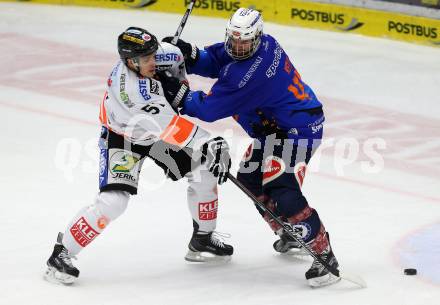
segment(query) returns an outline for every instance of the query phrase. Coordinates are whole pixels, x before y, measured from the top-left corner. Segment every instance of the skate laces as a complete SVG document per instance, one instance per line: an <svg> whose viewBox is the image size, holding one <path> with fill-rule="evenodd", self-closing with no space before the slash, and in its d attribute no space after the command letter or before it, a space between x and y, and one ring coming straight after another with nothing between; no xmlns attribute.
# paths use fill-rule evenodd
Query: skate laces
<svg viewBox="0 0 440 305"><path fill-rule="evenodd" d="M227 233L220 232L216 231L213 231L210 238L211 242L216 246L223 248L225 248L225 245L223 239L232 237L231 236L231 234Z"/></svg>
<svg viewBox="0 0 440 305"><path fill-rule="evenodd" d="M63 248L59 255L59 258L66 264L70 267L74 267L72 263L71 259L78 259L74 256L69 255L68 251L63 245Z"/></svg>
<svg viewBox="0 0 440 305"><path fill-rule="evenodd" d="M326 268L324 266L319 260L315 259L312 264L311 268L317 268L318 270L322 270ZM320 256L320 257L323 261L327 262L328 259L330 254L330 253L329 249L328 252L326 252L324 251Z"/></svg>

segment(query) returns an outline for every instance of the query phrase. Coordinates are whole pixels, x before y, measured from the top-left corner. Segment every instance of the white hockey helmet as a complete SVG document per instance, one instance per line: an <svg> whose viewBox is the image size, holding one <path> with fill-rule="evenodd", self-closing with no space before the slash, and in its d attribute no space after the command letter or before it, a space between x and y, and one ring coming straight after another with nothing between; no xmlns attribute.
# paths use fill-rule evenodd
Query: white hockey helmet
<svg viewBox="0 0 440 305"><path fill-rule="evenodd" d="M252 56L258 49L261 43L261 37L263 33L263 19L261 13L257 10L245 8L239 8L233 15L229 21L226 28L225 47L226 52L235 60L243 60ZM240 46L240 43L250 42L246 47Z"/></svg>

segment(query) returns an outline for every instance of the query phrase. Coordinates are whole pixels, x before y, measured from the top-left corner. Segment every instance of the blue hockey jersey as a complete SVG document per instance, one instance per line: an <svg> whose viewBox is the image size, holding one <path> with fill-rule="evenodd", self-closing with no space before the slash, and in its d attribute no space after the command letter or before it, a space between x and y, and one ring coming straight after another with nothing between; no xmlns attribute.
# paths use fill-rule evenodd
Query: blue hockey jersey
<svg viewBox="0 0 440 305"><path fill-rule="evenodd" d="M226 52L223 43L215 44L200 51L200 57L194 66L189 69L189 73L218 79L212 88L210 93L206 94L201 91L191 91L185 101L182 113L210 122L227 117L233 116L246 132L253 138L264 139L265 135L260 132L264 120L271 122L293 139L322 139L324 116L321 110L322 105L318 100L311 88L304 83L285 52L276 40L271 35L263 35L259 49L251 58L241 61L234 61Z"/></svg>

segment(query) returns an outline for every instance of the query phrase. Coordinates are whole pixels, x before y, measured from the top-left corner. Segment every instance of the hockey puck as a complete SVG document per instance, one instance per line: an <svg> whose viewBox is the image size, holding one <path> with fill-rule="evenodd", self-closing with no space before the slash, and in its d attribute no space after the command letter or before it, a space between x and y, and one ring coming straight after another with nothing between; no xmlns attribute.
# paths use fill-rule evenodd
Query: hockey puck
<svg viewBox="0 0 440 305"><path fill-rule="evenodd" d="M417 274L417 270L412 268L407 268L409 269L404 269L404 274L407 275L415 275Z"/></svg>

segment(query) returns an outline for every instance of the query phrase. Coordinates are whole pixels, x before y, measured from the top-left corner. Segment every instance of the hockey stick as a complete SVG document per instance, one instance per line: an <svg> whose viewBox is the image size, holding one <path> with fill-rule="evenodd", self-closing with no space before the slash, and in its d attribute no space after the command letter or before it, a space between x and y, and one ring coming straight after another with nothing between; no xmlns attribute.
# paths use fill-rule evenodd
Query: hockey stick
<svg viewBox="0 0 440 305"><path fill-rule="evenodd" d="M171 44L176 45L177 42L181 35L181 34L192 11L196 0L191 0L183 17L175 34L174 35L173 39L171 42Z"/></svg>
<svg viewBox="0 0 440 305"><path fill-rule="evenodd" d="M317 260L331 273L336 276L351 282L358 285L363 288L367 286L364 280L358 276L354 275L343 274L337 269L331 266L318 255L314 253L302 239L297 237L290 226L284 223L270 210L248 189L239 181L232 174L228 173L227 176L237 187L252 199L255 204L269 215L273 220L279 224L288 235L302 246L311 256Z"/></svg>

